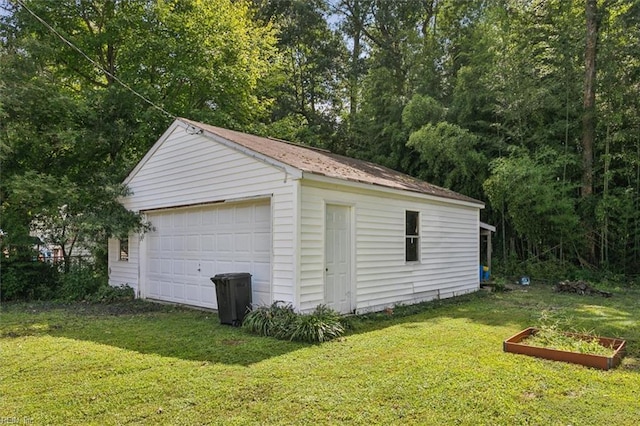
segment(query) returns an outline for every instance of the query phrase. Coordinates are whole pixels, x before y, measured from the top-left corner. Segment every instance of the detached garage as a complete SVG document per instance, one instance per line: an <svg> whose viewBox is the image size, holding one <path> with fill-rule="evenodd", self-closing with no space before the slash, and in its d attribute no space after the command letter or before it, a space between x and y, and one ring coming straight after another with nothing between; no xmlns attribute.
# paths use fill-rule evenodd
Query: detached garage
<svg viewBox="0 0 640 426"><path fill-rule="evenodd" d="M109 242L109 280L112 285L129 284L139 297L216 309L215 287L209 279L218 274L233 272L251 272L254 303L267 304L277 300L288 302L301 311L308 311L323 303L343 313L379 310L391 305L455 296L479 289L479 212L484 203L452 191L432 185L384 167L338 155L326 151L228 130L185 119L177 119L139 163L125 181L133 193L121 201L128 209L142 213L154 228L151 232Z"/></svg>

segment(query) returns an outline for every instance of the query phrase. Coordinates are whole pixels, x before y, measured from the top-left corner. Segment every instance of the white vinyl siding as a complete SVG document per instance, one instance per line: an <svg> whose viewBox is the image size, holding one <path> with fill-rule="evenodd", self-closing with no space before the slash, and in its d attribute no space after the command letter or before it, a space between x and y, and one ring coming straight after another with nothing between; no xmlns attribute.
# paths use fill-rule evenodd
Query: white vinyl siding
<svg viewBox="0 0 640 426"><path fill-rule="evenodd" d="M411 303L461 294L478 289L479 203L442 199L438 197L304 173L211 134L190 132L177 122L169 128L125 181L133 193L121 201L127 208L155 219L170 211L228 208L241 204L258 205L269 200L270 240L270 270L260 274L260 297L270 294L271 301L280 300L292 303L297 310L308 311L325 302L325 214L327 205L348 206L351 249L351 305L359 312L378 310L397 303ZM119 261L119 245L116 239L109 241L109 282L114 285L126 283L135 288L138 295L147 288L153 252L150 232L141 238L137 235L129 235L129 261ZM406 211L419 212L419 262L406 262ZM204 275L217 272L212 269Z"/></svg>
<svg viewBox="0 0 640 426"><path fill-rule="evenodd" d="M165 134L132 173L126 182L133 194L122 200L124 206L132 211L149 212L167 208L267 198L271 198L272 230L272 251L271 291L274 299L293 302L295 275L295 255L292 242L296 210L292 192L295 186L295 179L283 168L270 165L231 147L203 135L190 133L182 127L174 125ZM135 269L142 268L137 257L130 253L129 266ZM113 263L114 276L120 276L121 265ZM130 246L131 252L138 252L138 247Z"/></svg>
<svg viewBox="0 0 640 426"><path fill-rule="evenodd" d="M285 191L291 192L291 181L282 170L264 163L215 141L198 134L191 134L178 126L131 178L127 184L135 196L125 198L122 203L130 210L141 211L237 199L243 197L259 197Z"/></svg>
<svg viewBox="0 0 640 426"><path fill-rule="evenodd" d="M137 294L138 283L139 239L137 235L131 234L128 239L129 243L129 259L125 261L120 260L120 239L110 238L108 242L109 260L108 264L109 280L109 284L116 286L126 284L134 288Z"/></svg>
<svg viewBox="0 0 640 426"><path fill-rule="evenodd" d="M300 306L301 310L309 310L323 302L323 246L323 211L325 203L352 203L355 211L355 257L354 261L356 286L355 304L357 312L376 310L398 303L410 303L462 294L478 289L478 243L479 209L435 201L422 200L408 196L388 197L374 191L354 190L347 186L343 187L304 182L301 201ZM420 262L405 262L405 214L407 210L419 212L420 246Z"/></svg>

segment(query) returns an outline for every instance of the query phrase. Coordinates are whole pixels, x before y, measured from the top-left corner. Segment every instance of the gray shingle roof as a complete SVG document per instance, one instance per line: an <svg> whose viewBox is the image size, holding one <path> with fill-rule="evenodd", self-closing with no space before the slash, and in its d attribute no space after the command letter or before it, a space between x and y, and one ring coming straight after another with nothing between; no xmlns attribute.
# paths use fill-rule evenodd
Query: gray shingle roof
<svg viewBox="0 0 640 426"><path fill-rule="evenodd" d="M343 180L369 184L408 191L483 205L481 201L429 183L380 165L335 154L328 151L307 147L275 139L257 136L213 126L182 118L178 119L183 122L270 158L300 170L304 173L310 173Z"/></svg>

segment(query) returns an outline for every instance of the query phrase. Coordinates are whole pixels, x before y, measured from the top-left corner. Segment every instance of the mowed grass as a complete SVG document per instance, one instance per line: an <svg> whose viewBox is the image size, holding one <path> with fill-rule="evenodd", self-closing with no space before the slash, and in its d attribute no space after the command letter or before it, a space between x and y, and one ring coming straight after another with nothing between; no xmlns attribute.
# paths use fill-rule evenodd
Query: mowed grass
<svg viewBox="0 0 640 426"><path fill-rule="evenodd" d="M137 301L118 305L4 304L0 316L0 419L12 419L33 424L180 424L294 424L551 425L636 425L640 416L640 290L615 290L612 298L555 294L546 286L532 286L505 293L479 294L412 307L397 308L392 316L378 315L354 320L350 333L340 340L315 346L252 336L237 328L219 325L216 314ZM502 349L502 341L524 328L536 324L543 310L580 330L593 330L596 334L627 339L628 354L619 368L607 371L506 353Z"/></svg>

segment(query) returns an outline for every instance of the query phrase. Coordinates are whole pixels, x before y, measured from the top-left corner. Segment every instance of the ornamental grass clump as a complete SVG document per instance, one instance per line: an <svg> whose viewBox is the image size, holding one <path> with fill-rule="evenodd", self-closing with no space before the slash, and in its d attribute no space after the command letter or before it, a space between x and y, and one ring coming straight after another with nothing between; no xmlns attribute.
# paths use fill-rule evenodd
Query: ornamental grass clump
<svg viewBox="0 0 640 426"><path fill-rule="evenodd" d="M306 314L298 315L292 328L291 340L308 342L312 343L330 341L343 335L345 328L341 321L341 316L335 311L329 308L325 305L319 305L312 313Z"/></svg>
<svg viewBox="0 0 640 426"><path fill-rule="evenodd" d="M269 305L265 305L257 306L251 311L247 313L243 320L242 327L252 333L263 336L281 337L289 327L289 326L295 319L296 315L291 304L286 304L281 301L276 301Z"/></svg>
<svg viewBox="0 0 640 426"><path fill-rule="evenodd" d="M243 328L255 334L274 337L283 340L289 340L316 343L332 340L343 335L345 330L340 314L325 305L319 305L311 314L295 314L292 305L277 301L267 306L258 306L246 315L243 321Z"/></svg>

